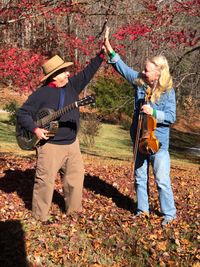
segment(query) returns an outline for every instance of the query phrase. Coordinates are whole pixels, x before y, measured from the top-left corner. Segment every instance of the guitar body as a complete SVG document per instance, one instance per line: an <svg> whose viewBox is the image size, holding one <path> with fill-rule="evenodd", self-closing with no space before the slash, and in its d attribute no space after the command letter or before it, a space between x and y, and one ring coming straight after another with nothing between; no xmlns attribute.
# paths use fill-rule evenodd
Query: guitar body
<svg viewBox="0 0 200 267"><path fill-rule="evenodd" d="M24 150L33 150L38 146L45 143L45 142L43 139L42 141L38 140L36 135L22 127L21 126L21 125L17 123L16 126L16 136L17 142L20 148ZM43 118L45 118L50 115L54 113L55 111L51 109L46 108L42 108L38 113L36 119L36 125L39 127L44 128L49 131L49 132L48 136L52 136L51 137L55 135L58 127L58 121L52 121L49 123L45 125L43 122Z"/></svg>
<svg viewBox="0 0 200 267"><path fill-rule="evenodd" d="M16 125L16 139L18 144L21 149L26 150L34 150L35 146L37 142L37 138L35 134L31 132L26 130L25 128L21 127L21 125L17 124Z"/></svg>
<svg viewBox="0 0 200 267"><path fill-rule="evenodd" d="M95 97L94 95L90 95L86 97L75 102L56 111L53 110L48 108L42 108L38 113L36 117L36 122L37 127L46 129L48 132L47 136L49 137L53 137L56 133L59 126L59 124L57 120L56 119L60 118L62 115L68 112L81 106L84 106L90 104L95 103ZM42 140L38 140L36 135L23 127L17 122L16 125L16 139L18 144L21 149L26 150L33 150L38 146L42 145L47 141L43 139Z"/></svg>

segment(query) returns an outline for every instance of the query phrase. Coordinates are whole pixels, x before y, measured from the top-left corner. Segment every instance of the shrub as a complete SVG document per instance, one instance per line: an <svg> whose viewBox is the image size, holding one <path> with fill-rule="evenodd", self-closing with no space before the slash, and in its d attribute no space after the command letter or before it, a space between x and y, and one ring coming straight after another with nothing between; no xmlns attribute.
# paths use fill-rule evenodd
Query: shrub
<svg viewBox="0 0 200 267"><path fill-rule="evenodd" d="M122 113L126 114L127 116L132 117L133 111L134 94L134 90L132 86L128 82L123 79L121 80L117 80L113 77L107 78L106 79L101 77L95 84L93 87L93 89L96 95L96 106L104 118L109 118L109 121L111 118L115 121L119 122Z"/></svg>
<svg viewBox="0 0 200 267"><path fill-rule="evenodd" d="M3 110L7 111L8 113L9 111L9 118L8 123L12 125L15 125L16 123L16 113L19 107L19 103L18 105L17 101L13 100L15 101L12 101L7 104L3 107Z"/></svg>
<svg viewBox="0 0 200 267"><path fill-rule="evenodd" d="M96 113L81 113L81 117L80 130L79 136L81 143L88 147L90 147L94 146L95 142L95 136L97 136L99 132L101 125L101 121L99 117Z"/></svg>
<svg viewBox="0 0 200 267"><path fill-rule="evenodd" d="M120 125L121 125L123 129L127 130L131 130L130 129L132 122L132 118L131 118L127 115L123 113L122 112L120 119Z"/></svg>

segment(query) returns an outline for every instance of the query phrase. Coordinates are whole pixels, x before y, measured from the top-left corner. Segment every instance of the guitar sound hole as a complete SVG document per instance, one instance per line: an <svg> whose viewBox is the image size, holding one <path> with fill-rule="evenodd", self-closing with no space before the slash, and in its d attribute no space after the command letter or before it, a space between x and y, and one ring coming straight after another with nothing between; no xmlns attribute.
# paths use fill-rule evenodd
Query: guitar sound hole
<svg viewBox="0 0 200 267"><path fill-rule="evenodd" d="M40 111L39 115L39 119L43 118L48 115L50 114L48 112L44 110L45 111Z"/></svg>

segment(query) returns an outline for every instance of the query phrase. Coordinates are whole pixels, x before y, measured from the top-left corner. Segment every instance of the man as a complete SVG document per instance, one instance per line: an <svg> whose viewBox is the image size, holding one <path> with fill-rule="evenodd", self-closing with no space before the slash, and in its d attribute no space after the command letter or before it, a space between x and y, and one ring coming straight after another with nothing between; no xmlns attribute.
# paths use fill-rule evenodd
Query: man
<svg viewBox="0 0 200 267"><path fill-rule="evenodd" d="M57 55L53 57L42 66L44 75L41 81L46 83L42 87L33 92L22 106L17 113L17 120L20 125L37 136L37 139L45 141L43 145L37 147L37 160L36 171L32 202L32 213L33 217L43 222L49 222L48 215L51 205L54 189L55 177L60 169L63 173L63 187L66 210L67 214L74 212L82 212L82 194L84 175L84 169L83 162L77 137L77 133L79 128L79 118L80 114L78 109L74 109L68 112L59 118L59 126L55 136L49 137L48 130L38 127L35 123L38 112L43 108L47 108L57 110L78 100L79 95L84 88L90 81L102 63L102 51L95 57L91 61L84 70L71 77L68 68L74 63L65 61Z"/></svg>

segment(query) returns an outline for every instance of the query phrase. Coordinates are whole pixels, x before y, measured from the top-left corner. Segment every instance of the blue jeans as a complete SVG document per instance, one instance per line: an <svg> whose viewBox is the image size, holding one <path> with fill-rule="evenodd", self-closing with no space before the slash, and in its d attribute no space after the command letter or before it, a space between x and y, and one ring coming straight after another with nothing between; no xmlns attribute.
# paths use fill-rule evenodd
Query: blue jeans
<svg viewBox="0 0 200 267"><path fill-rule="evenodd" d="M149 207L148 186L148 176L149 164L152 163L153 171L158 191L161 210L162 213L166 219L171 219L176 217L176 211L173 194L170 179L170 159L168 150L160 149L157 153L148 157L148 156L143 155L138 152L135 169L135 176L136 182L135 180L137 199L138 203L137 204L137 212L141 211L144 212L149 212Z"/></svg>

